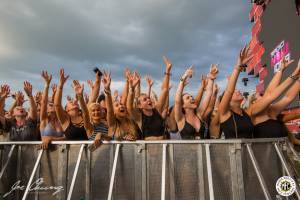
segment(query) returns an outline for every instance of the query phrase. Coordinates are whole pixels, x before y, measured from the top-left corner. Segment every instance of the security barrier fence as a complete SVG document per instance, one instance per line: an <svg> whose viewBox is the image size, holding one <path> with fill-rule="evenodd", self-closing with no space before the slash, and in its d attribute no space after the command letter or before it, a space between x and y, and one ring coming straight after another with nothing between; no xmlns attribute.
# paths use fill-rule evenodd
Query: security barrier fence
<svg viewBox="0 0 300 200"><path fill-rule="evenodd" d="M146 200L165 199L178 200L193 199L208 200L219 199L224 200L229 199L240 200L249 199L253 200L268 199L286 199L278 195L275 186L277 179L284 175L291 176L297 183L296 192L287 199L300 199L298 182L295 170L291 162L291 156L287 156L290 151L295 159L299 159L298 155L291 144L287 142L285 138L278 139L196 140L192 141L176 140L163 141L105 142L94 151L90 151L91 141L54 141L50 149L46 150L39 149L40 142L4 142L0 143L1 170L0 175L1 182L0 189L1 194L0 199L39 199L43 200L52 199L83 199Z"/></svg>

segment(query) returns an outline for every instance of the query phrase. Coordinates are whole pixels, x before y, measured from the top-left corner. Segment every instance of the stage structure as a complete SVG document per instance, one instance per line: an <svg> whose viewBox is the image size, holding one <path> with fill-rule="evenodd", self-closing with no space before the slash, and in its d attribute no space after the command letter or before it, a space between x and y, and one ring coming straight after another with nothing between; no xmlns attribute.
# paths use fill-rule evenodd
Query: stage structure
<svg viewBox="0 0 300 200"><path fill-rule="evenodd" d="M297 14L300 7L300 0L257 0L252 3L252 8L249 15L249 19L253 24L250 45L253 50L254 58L248 66L247 71L249 75L256 76L260 79L256 89L257 92L263 92L265 88L273 77L274 73L278 70L279 62L283 57L295 60L284 73L283 80L290 75L297 65L300 55L300 16ZM298 125L300 121L296 120L287 124L291 132L300 132L299 126ZM292 112L299 107L299 96L289 107L285 112Z"/></svg>

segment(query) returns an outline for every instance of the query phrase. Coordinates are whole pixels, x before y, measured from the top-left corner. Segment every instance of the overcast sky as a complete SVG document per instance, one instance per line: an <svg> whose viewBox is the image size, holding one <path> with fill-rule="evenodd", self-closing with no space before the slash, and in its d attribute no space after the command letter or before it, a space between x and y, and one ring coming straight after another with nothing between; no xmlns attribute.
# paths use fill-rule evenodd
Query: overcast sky
<svg viewBox="0 0 300 200"><path fill-rule="evenodd" d="M140 72L142 76L149 74L155 79L157 92L163 76L164 68L162 56L166 55L173 62L172 79L173 88L172 95L175 91L179 79L186 67L193 64L195 68L195 74L189 86L186 90L194 93L199 85L199 78L201 74L206 74L211 63L220 63L220 74L217 81L223 89L226 84L226 78L233 69L239 50L250 38L252 25L247 18L251 6L249 1L241 0L190 0L106 0L96 1L86 0L82 1L74 0L53 0L49 1L31 0L1 1L0 6L0 84L7 83L11 86L13 91L21 89L23 80L27 79L33 84L35 91L42 89L43 83L40 74L41 70L46 69L55 76L54 82L58 82L58 69L63 66L72 79L78 79L82 81L95 78L92 70L94 66L101 66L112 71L112 88L122 90L124 66L128 66ZM252 91L257 80L250 78L250 86L244 88L239 80L239 88L243 91ZM73 92L68 81L64 92L64 96ZM247 76L243 73L241 77Z"/></svg>

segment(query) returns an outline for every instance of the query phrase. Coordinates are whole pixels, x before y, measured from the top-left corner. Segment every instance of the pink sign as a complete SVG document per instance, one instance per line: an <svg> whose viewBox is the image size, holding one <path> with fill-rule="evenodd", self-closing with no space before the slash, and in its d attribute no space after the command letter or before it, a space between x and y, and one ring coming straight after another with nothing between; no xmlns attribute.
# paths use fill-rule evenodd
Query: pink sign
<svg viewBox="0 0 300 200"><path fill-rule="evenodd" d="M290 55L288 42L282 41L271 53L271 67L274 67L274 72L275 74L278 70L280 65L280 61L285 57L288 61L290 59Z"/></svg>

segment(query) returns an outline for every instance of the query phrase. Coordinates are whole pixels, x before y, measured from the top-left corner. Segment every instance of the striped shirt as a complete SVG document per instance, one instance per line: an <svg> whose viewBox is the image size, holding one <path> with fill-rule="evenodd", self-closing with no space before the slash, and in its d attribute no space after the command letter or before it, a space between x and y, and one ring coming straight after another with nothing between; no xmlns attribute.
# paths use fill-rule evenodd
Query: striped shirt
<svg viewBox="0 0 300 200"><path fill-rule="evenodd" d="M108 132L108 126L101 122L97 124L94 124L93 127L93 131L94 129L93 133L89 138L89 140L94 140L97 134L99 133L106 134L107 136Z"/></svg>

